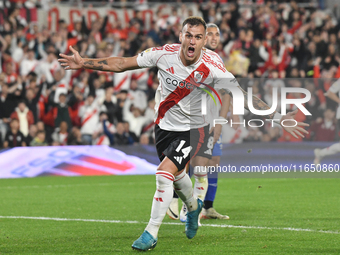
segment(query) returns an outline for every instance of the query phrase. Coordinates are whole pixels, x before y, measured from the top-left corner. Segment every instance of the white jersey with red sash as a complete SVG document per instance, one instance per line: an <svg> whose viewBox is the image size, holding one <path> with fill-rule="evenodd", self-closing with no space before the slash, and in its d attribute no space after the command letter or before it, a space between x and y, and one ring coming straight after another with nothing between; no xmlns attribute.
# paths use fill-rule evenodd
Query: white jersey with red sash
<svg viewBox="0 0 340 255"><path fill-rule="evenodd" d="M60 146L66 146L67 144L68 135L67 131L66 133L62 133L59 131L57 131L52 134L52 138L54 142L58 142Z"/></svg>
<svg viewBox="0 0 340 255"><path fill-rule="evenodd" d="M125 71L127 72L119 73L115 73L113 77L114 81L114 91L117 92L121 91L122 90L129 90L131 81L131 77L132 73L131 71Z"/></svg>
<svg viewBox="0 0 340 255"><path fill-rule="evenodd" d="M142 90L147 90L147 84L149 76L149 69L147 68L143 68L145 69L138 69L133 71L132 78L136 80L138 85L138 88Z"/></svg>
<svg viewBox="0 0 340 255"><path fill-rule="evenodd" d="M39 63L39 61L35 59L31 60L27 59L24 59L20 64L20 74L21 76L25 76L28 75L29 72L34 72Z"/></svg>
<svg viewBox="0 0 340 255"><path fill-rule="evenodd" d="M82 134L90 134L92 135L96 127L99 120L99 116L100 110L98 105L96 101L95 101L90 105L84 105L80 107L79 112L78 114L81 119L81 130L80 130Z"/></svg>
<svg viewBox="0 0 340 255"><path fill-rule="evenodd" d="M202 49L200 56L197 62L189 66L184 66L180 58L181 44L172 44L161 47L152 48L140 53L137 58L138 67L152 67L157 66L159 70L158 74L159 82L159 86L156 92L156 104L155 109L156 111L154 121L161 129L169 131L187 131L194 128L199 128L208 125L210 121L205 115L202 115L202 98L206 96L208 90L212 94L217 94L215 87L221 88L231 86L238 86L237 82L233 82L234 76L225 69L216 53L206 49Z"/></svg>

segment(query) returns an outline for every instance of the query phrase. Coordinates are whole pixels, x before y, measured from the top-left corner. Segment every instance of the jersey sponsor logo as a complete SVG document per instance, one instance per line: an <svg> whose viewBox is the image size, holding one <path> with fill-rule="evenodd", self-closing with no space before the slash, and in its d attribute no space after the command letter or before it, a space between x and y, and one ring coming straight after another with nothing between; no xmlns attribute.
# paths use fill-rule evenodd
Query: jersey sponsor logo
<svg viewBox="0 0 340 255"><path fill-rule="evenodd" d="M210 70L204 63L200 63L202 64L195 70L184 80L180 81L176 80L173 76L166 78L164 82L176 86L176 88L159 104L158 111L158 115L155 121L156 124L159 124L160 120L164 118L165 113L172 107L177 104L181 100L192 92L194 87L201 89L200 86L202 85L208 88L216 94L220 101L222 103L215 89L209 85L203 83L210 74ZM194 77L194 71L199 71L204 74L200 82L195 82ZM205 90L211 97L210 91ZM202 95L203 97L203 92Z"/></svg>
<svg viewBox="0 0 340 255"><path fill-rule="evenodd" d="M197 77L192 78L191 77L190 82L186 80L180 81L174 79L173 81L171 78L166 78L166 83L168 84L172 84L172 85L177 87L177 86L182 89L185 88L189 90L193 90L195 86L196 87L201 90L202 90L208 94L213 100L215 104L216 105L217 105L216 101L214 97L210 91L204 88L198 87L201 85L203 85L207 87L216 95L218 99L222 106L222 102L220 97L214 88L213 88L209 85L199 82L194 81L197 79L198 76L198 79L202 80L204 74L205 73L201 72L194 71L197 72Z"/></svg>
<svg viewBox="0 0 340 255"><path fill-rule="evenodd" d="M166 81L167 84L171 84L177 87L177 86L183 89L184 88L188 88L186 89L192 90L194 87L195 86L191 83L185 80L181 81L175 80L176 79L172 80L171 78L167 78Z"/></svg>

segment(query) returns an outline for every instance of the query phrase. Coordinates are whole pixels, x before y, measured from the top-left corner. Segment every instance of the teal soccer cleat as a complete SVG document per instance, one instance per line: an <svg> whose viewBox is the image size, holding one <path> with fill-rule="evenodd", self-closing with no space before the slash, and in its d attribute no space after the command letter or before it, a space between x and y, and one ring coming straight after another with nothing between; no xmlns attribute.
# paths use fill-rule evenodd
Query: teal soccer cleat
<svg viewBox="0 0 340 255"><path fill-rule="evenodd" d="M189 212L187 214L187 218L185 230L186 235L188 239L192 239L196 234L198 229L198 219L203 206L203 201L199 199L197 199L198 205L197 209L195 211Z"/></svg>
<svg viewBox="0 0 340 255"><path fill-rule="evenodd" d="M156 246L158 238L155 239L147 230L144 230L144 231L140 237L132 244L132 249L136 250L145 251L152 249Z"/></svg>

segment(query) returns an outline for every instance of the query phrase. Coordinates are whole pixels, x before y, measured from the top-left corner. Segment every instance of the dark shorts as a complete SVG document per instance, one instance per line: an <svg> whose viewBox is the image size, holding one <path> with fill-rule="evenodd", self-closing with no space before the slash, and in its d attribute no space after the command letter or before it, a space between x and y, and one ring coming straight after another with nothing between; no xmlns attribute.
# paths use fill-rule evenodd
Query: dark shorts
<svg viewBox="0 0 340 255"><path fill-rule="evenodd" d="M167 156L177 167L179 171L185 168L186 164L189 162L192 157L197 156L201 156L206 158L211 159L212 155L213 145L213 136L209 134L209 125L201 128L196 129L192 129L188 131L179 132L162 130L158 125L155 125L155 133L156 147L159 158L161 162Z"/></svg>

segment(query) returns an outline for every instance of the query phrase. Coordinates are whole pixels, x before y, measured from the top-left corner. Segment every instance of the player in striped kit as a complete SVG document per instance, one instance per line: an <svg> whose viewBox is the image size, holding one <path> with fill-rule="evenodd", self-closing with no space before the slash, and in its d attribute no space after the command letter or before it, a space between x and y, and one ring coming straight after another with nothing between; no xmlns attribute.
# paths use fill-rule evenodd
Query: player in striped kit
<svg viewBox="0 0 340 255"><path fill-rule="evenodd" d="M133 57L128 58L116 57L97 59L83 59L71 46L70 48L74 55L70 56L61 54L62 59L58 60L66 70L85 68L104 71L121 72L141 68L158 66L158 76L160 83L156 93L155 132L156 147L160 161L156 174L156 190L153 201L150 221L141 236L133 243L132 248L145 251L155 247L158 240L158 231L172 199L174 186L179 196L188 208L187 220L185 228L186 236L190 239L196 235L198 228L198 218L204 202L193 196L193 190L191 181L184 169L189 160L196 156L197 160L201 160L202 166L207 164L206 158L202 157L207 149L207 140L209 132L209 123L202 113L202 98L206 96L206 87L215 92L215 87L235 90L247 98L246 92L242 91L233 75L228 72L219 62L220 60L211 51L202 49L206 41L206 25L203 19L199 17L189 17L183 23L183 27L179 37L181 44L173 44L149 49ZM299 123L299 126L284 128L295 136L307 132L301 127L304 123ZM254 106L258 109L270 109L267 105L254 96ZM220 118L226 118L229 105L222 102ZM271 114L268 118L289 119L293 118L291 113L282 118L277 113ZM216 125L215 130L219 137L221 130L221 125Z"/></svg>

